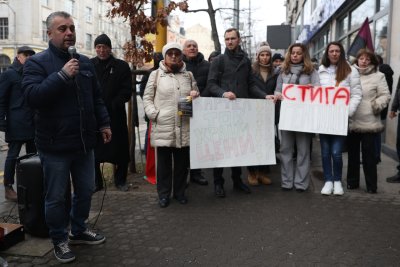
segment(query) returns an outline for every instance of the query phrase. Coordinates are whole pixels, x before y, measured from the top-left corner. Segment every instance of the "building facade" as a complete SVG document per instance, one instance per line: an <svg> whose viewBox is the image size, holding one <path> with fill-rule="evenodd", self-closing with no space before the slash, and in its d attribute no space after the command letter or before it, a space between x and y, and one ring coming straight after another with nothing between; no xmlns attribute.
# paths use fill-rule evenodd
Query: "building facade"
<svg viewBox="0 0 400 267"><path fill-rule="evenodd" d="M285 4L287 8L287 23L292 25L292 40L309 45L311 56L321 60L322 55L327 44L332 41L338 41L342 43L346 51L347 51L358 32L365 19L368 18L374 47L376 53L382 56L384 62L390 65L395 73L393 77L394 81L393 87L396 88L399 75L400 75L400 49L399 45L400 37L400 17L395 15L400 11L400 1L390 0L287 0ZM384 144L383 148L389 154L395 156L397 120L393 120L387 119L383 140ZM392 91L392 99L395 93L395 89Z"/></svg>
<svg viewBox="0 0 400 267"><path fill-rule="evenodd" d="M46 20L49 14L55 11L65 11L71 14L74 20L76 27L77 40L76 45L77 51L90 57L95 56L94 45L94 41L97 36L105 32L112 39L113 49L114 56L121 58L123 54L122 46L131 39L129 25L121 19L111 19L106 16L108 10L111 5L104 0L32 0L28 1L24 0L0 0L0 72L7 68L11 63L16 55L17 48L24 45L30 45L36 52L40 52L48 47L48 42Z"/></svg>

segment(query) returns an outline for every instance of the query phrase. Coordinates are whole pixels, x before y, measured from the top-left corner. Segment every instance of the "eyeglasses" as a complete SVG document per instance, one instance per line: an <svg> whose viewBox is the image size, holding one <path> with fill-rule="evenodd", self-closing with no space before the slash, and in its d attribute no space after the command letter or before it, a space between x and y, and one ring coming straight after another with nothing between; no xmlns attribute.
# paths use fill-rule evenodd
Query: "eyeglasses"
<svg viewBox="0 0 400 267"><path fill-rule="evenodd" d="M167 54L167 56L172 57L173 56L180 57L182 53L179 51L169 51L165 54Z"/></svg>

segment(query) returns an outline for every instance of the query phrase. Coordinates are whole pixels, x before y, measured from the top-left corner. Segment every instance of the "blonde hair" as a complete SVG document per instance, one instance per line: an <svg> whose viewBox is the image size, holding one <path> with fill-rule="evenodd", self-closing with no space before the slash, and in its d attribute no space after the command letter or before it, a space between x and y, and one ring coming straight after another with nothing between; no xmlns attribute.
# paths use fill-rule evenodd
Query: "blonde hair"
<svg viewBox="0 0 400 267"><path fill-rule="evenodd" d="M302 49L303 55L303 62L304 66L302 72L309 75L310 74L314 71L314 66L312 62L307 48L304 44L300 43L295 43L290 46L289 47L287 52L286 53L285 58L282 64L282 72L286 73L286 74L290 73L290 68L292 64L291 59L291 54L294 47L299 47Z"/></svg>

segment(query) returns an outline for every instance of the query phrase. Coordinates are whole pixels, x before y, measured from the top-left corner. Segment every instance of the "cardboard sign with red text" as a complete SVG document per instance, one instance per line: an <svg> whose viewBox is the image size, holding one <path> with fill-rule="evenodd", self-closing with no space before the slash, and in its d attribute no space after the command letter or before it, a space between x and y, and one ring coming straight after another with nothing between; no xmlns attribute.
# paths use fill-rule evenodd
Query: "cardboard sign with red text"
<svg viewBox="0 0 400 267"><path fill-rule="evenodd" d="M263 99L242 99L230 100L223 98L200 97L193 100L193 116L190 120L190 169L221 167L241 166L264 165L276 164L275 154L274 129L274 117L275 109L272 101Z"/></svg>
<svg viewBox="0 0 400 267"><path fill-rule="evenodd" d="M338 87L330 86L326 87L320 86L296 85L292 84L283 84L282 94L283 98L281 105L279 127L282 130L327 134L338 135L347 135L348 127L348 107L350 99L350 89L347 87Z"/></svg>

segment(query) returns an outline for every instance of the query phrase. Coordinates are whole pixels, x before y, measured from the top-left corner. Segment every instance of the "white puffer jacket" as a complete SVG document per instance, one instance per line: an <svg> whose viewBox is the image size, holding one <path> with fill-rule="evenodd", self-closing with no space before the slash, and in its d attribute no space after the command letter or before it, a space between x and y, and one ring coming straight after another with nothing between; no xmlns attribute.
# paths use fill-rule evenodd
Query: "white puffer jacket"
<svg viewBox="0 0 400 267"><path fill-rule="evenodd" d="M168 73L163 61L161 61L159 69L152 72L149 77L143 96L143 101L145 112L148 117L152 122L151 137L151 145L154 147L175 147L179 148L189 146L190 135L189 130L189 117L185 116L183 117L178 115L178 101L180 97L189 96L191 90L199 91L197 85L192 73L186 70L185 63L178 73Z"/></svg>
<svg viewBox="0 0 400 267"><path fill-rule="evenodd" d="M349 117L353 116L358 106L361 101L362 95L362 91L360 81L360 77L358 71L352 66L352 72L344 80L339 83L339 86L350 87L350 96L349 109L348 113ZM336 86L336 66L332 65L328 67L321 65L318 70L320 82L321 86Z"/></svg>
<svg viewBox="0 0 400 267"><path fill-rule="evenodd" d="M361 102L352 118L349 119L349 131L362 133L381 132L385 126L381 123L380 113L388 104L390 100L390 94L384 74L376 70L371 65L366 69L361 69L356 65L353 66L359 70L363 96Z"/></svg>

